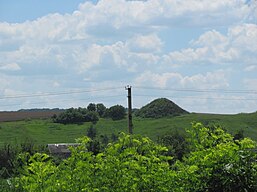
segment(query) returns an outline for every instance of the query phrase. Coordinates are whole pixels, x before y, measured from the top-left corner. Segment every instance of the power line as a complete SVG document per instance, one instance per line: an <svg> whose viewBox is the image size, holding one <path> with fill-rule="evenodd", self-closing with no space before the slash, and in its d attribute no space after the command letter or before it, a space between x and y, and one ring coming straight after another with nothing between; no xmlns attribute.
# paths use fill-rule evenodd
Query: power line
<svg viewBox="0 0 257 192"><path fill-rule="evenodd" d="M247 98L226 98L222 97L224 98L220 97L201 97L185 96L167 96L165 97L176 98L190 99L205 100L232 100L247 101L256 101L257 99L257 98L251 98L253 99ZM156 95L147 95L137 94L132 96L139 97L162 97L164 96Z"/></svg>
<svg viewBox="0 0 257 192"><path fill-rule="evenodd" d="M121 89L121 87L113 87L111 88L94 89L88 90L77 90L71 91L55 92L38 93L37 93L26 95L15 95L0 97L1 100L6 99L12 99L23 98L40 97L50 96L67 95L79 93L88 93L93 92L106 91L110 90Z"/></svg>
<svg viewBox="0 0 257 192"><path fill-rule="evenodd" d="M105 99L110 98L121 97L125 97L125 95L112 95L108 96L105 96L97 97L82 99L76 99L76 101L85 101L92 102L92 99ZM6 105L1 105L0 107L7 107L16 106L20 106L23 104L8 104ZM46 104L46 101L43 102L42 100L42 102L28 103L29 105L33 105ZM74 101L74 99L68 99L64 100L59 100L55 102L58 103L56 102L60 103L68 101Z"/></svg>
<svg viewBox="0 0 257 192"><path fill-rule="evenodd" d="M236 90L220 89L187 89L171 88L164 88L154 87L138 86L133 87L136 89L141 89L158 90L167 91L184 92L194 92L207 93L211 93L220 92L227 93L244 94L257 94L257 90Z"/></svg>

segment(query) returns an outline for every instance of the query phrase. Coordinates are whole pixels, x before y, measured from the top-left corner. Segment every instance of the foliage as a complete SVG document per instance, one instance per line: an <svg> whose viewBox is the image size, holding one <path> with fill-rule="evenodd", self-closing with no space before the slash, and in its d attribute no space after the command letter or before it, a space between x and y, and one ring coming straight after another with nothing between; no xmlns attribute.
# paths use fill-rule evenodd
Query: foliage
<svg viewBox="0 0 257 192"><path fill-rule="evenodd" d="M13 171L14 167L15 159L18 152L17 148L13 146L9 145L11 144L7 144L2 148L0 150L0 177L2 178L6 178L10 177Z"/></svg>
<svg viewBox="0 0 257 192"><path fill-rule="evenodd" d="M45 148L46 147L37 145L31 140L27 139L18 145L5 144L4 146L0 148L0 179L3 178L9 178L17 174L19 167L19 163L17 160L18 155L25 152L31 155L32 155L38 151L43 152L45 152Z"/></svg>
<svg viewBox="0 0 257 192"><path fill-rule="evenodd" d="M238 130L237 131L234 135L234 138L232 139L237 140L242 140L244 137L244 130L242 129Z"/></svg>
<svg viewBox="0 0 257 192"><path fill-rule="evenodd" d="M93 111L81 108L75 109L77 108L72 108L65 110L65 111L57 116L53 117L53 121L56 123L69 124L74 123L91 122L95 123L99 120L98 115L96 111Z"/></svg>
<svg viewBox="0 0 257 192"><path fill-rule="evenodd" d="M96 124L99 119L98 116L97 112L93 111L91 111L87 112L84 116L84 121L87 122L93 122L91 123Z"/></svg>
<svg viewBox="0 0 257 192"><path fill-rule="evenodd" d="M96 128L92 125L88 128L87 133L86 135L90 138L93 139L96 137L97 132Z"/></svg>
<svg viewBox="0 0 257 192"><path fill-rule="evenodd" d="M158 143L159 143L167 147L168 149L168 155L172 156L174 157L171 162L172 163L173 163L177 160L182 160L183 157L188 153L189 153L188 145L189 145L187 141L186 142L186 137L185 135L180 133L177 130L171 133L167 134L166 134L158 138Z"/></svg>
<svg viewBox="0 0 257 192"><path fill-rule="evenodd" d="M90 139L85 137L80 140L81 145L76 148L71 148L72 156L64 161L56 167L48 156L37 154L31 157L28 165L24 166L24 171L20 178L17 179L16 183L17 189L25 191L111 191L164 191L169 189L168 182L171 178L167 161L169 158L164 155L167 150L166 148L155 144L149 139L138 136L123 135L119 138L119 142L108 145L104 152L94 155L88 151L87 146L90 142Z"/></svg>
<svg viewBox="0 0 257 192"><path fill-rule="evenodd" d="M12 186L16 186L16 190L27 191L131 191L210 191L257 191L257 156L255 151L256 143L248 138L240 140L234 140L232 136L219 127L213 128L206 127L199 123L194 123L188 131L189 136L187 141L190 147L190 151L184 156L182 160L177 160L172 166L168 163L173 157L169 156L167 148L155 143L148 138L137 135L131 135L121 134L117 142L109 143L106 148L102 152L94 154L88 149L92 140L86 136L77 140L81 145L71 148L72 154L68 159L62 161L59 165L55 165L49 156L42 154L36 154L30 157L20 176L12 182Z"/></svg>
<svg viewBox="0 0 257 192"><path fill-rule="evenodd" d="M183 188L187 191L257 191L257 156L253 151L257 144L248 138L239 141L239 140L234 141L232 136L219 127L212 129L205 127L199 123L194 123L192 129L188 131L190 135L191 152L187 158L184 158L184 162L177 162L176 169L182 170L178 174L178 178L180 178L183 184Z"/></svg>
<svg viewBox="0 0 257 192"><path fill-rule="evenodd" d="M169 116L177 116L183 114L187 114L188 112L181 108L177 105L171 101L165 98L159 98L161 99L157 99L148 104L135 112L135 115L144 118L157 118Z"/></svg>
<svg viewBox="0 0 257 192"><path fill-rule="evenodd" d="M92 111L96 111L96 104L92 103L91 103L87 106L87 110Z"/></svg>
<svg viewBox="0 0 257 192"><path fill-rule="evenodd" d="M104 115L106 111L106 107L103 105L105 104L99 103L97 104L96 105L96 110L100 117L104 117Z"/></svg>
<svg viewBox="0 0 257 192"><path fill-rule="evenodd" d="M126 110L123 106L119 105L115 105L106 110L106 112L105 116L111 118L113 120L120 120L124 118L126 114Z"/></svg>

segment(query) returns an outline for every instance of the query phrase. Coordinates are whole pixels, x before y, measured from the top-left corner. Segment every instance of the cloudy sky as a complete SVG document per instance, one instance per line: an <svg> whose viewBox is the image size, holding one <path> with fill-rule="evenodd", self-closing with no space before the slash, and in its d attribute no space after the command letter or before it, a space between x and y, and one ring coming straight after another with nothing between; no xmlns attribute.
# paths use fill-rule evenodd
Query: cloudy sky
<svg viewBox="0 0 257 192"><path fill-rule="evenodd" d="M140 107L157 97L166 97L172 100L185 109L191 112L216 113L229 113L252 112L257 111L257 0L151 0L93 0L47 0L43 1L35 0L0 0L0 110L15 110L23 108L61 108L87 106L89 102L100 102L108 106L118 104L127 105L125 85L132 85L133 107Z"/></svg>

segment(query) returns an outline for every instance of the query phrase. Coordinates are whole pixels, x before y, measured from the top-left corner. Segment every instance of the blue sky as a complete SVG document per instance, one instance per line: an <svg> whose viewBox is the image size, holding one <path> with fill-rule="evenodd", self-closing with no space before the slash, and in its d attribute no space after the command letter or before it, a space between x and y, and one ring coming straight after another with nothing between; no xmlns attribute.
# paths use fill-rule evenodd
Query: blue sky
<svg viewBox="0 0 257 192"><path fill-rule="evenodd" d="M36 0L0 0L0 110L15 110L23 108L55 108L82 107L87 106L89 102L103 103L108 106L119 104L126 106L126 92L123 86L132 85L133 107L139 107L158 97L166 97L172 100L185 109L192 112L219 113L229 113L252 112L257 111L257 1L251 0L218 0L214 1L202 0L150 0L146 1L104 0L95 1L69 0L42 1Z"/></svg>

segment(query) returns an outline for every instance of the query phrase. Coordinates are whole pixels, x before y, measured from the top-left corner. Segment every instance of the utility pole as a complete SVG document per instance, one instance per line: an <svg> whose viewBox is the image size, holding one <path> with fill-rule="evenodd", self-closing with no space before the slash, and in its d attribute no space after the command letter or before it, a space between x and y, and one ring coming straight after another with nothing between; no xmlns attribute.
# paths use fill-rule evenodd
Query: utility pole
<svg viewBox="0 0 257 192"><path fill-rule="evenodd" d="M128 97L127 95L128 99L128 128L129 134L133 134L132 127L133 126L132 121L132 101L131 90L131 86L127 85L125 88L125 90L128 90Z"/></svg>

